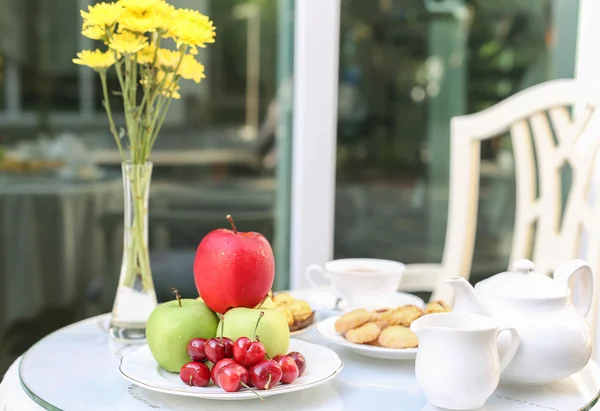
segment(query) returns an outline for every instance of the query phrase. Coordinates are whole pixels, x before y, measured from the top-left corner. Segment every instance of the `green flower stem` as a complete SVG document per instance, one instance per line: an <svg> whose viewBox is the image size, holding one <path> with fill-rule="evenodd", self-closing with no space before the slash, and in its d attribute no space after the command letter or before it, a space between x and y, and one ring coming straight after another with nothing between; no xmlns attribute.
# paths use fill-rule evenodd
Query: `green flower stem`
<svg viewBox="0 0 600 411"><path fill-rule="evenodd" d="M122 159L125 163L126 159L120 140L120 137L116 129L110 106L107 85L106 72L107 71L103 70L99 72L101 80L103 90L104 100L104 105L109 121L110 126L110 130L114 137L120 153Z"/></svg>
<svg viewBox="0 0 600 411"><path fill-rule="evenodd" d="M130 227L126 227L129 231L129 243L125 248L126 257L128 264L128 270L123 285L132 289L136 281L136 276L140 277L144 292L153 289L152 275L149 258L149 252L145 237L146 224L148 211L145 205L146 192L152 170L140 165L136 165L130 168L130 173L126 176L130 183L131 199L133 211L133 219Z"/></svg>

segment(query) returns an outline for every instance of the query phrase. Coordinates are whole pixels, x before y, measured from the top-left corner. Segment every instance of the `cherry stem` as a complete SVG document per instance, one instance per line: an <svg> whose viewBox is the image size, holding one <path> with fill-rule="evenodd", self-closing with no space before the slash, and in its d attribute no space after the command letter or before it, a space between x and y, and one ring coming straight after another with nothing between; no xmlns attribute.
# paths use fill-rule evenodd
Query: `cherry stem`
<svg viewBox="0 0 600 411"><path fill-rule="evenodd" d="M269 372L268 379L265 385L265 389L267 389L268 390L272 380L272 376Z"/></svg>
<svg viewBox="0 0 600 411"><path fill-rule="evenodd" d="M222 342L223 341L224 325L224 320L225 318L223 314L220 314L221 323L221 327L220 340L218 341Z"/></svg>
<svg viewBox="0 0 600 411"><path fill-rule="evenodd" d="M264 313L262 310L259 315L259 317L256 323L255 328L253 334L253 339L255 340L257 339L257 335L256 334L258 326L260 322L260 321L264 315Z"/></svg>
<svg viewBox="0 0 600 411"><path fill-rule="evenodd" d="M261 401L264 401L264 398L255 390L246 384L244 382L240 381L240 385L241 385L246 388L253 392Z"/></svg>
<svg viewBox="0 0 600 411"><path fill-rule="evenodd" d="M233 219L231 215L228 214L226 217L226 218L230 223L235 234L238 234L238 232Z"/></svg>
<svg viewBox="0 0 600 411"><path fill-rule="evenodd" d="M193 375L190 375L189 382L189 384L190 388L193 384L192 385Z"/></svg>
<svg viewBox="0 0 600 411"><path fill-rule="evenodd" d="M175 295L177 299L180 308L181 306L182 308L182 304L181 297L178 290L177 289L173 287L172 290L172 291Z"/></svg>

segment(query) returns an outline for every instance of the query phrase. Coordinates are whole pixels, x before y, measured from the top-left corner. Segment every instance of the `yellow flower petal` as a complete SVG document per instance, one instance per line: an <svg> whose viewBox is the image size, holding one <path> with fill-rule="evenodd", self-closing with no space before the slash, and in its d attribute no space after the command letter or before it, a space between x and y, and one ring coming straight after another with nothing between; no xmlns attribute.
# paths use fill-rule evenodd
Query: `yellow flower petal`
<svg viewBox="0 0 600 411"><path fill-rule="evenodd" d="M163 0L119 0L118 4L130 11L137 13L145 13L150 12L156 10L157 7L161 6L166 2Z"/></svg>
<svg viewBox="0 0 600 411"><path fill-rule="evenodd" d="M182 9L178 9L175 13L174 18L177 24L173 25L168 32L167 35L174 38L179 47L182 43L194 47L205 47L207 43L213 43L215 35L215 28L209 18L196 10Z"/></svg>
<svg viewBox="0 0 600 411"><path fill-rule="evenodd" d="M159 48L157 54L157 60L155 65L163 70L163 71L168 72L174 71L178 65L181 58L181 52L174 51L167 49Z"/></svg>
<svg viewBox="0 0 600 411"><path fill-rule="evenodd" d="M112 26L117 20L124 9L122 5L115 3L106 3L102 2L93 6L88 6L88 12L81 10L81 15L84 21L83 28L85 29L91 26L96 26L103 28Z"/></svg>
<svg viewBox="0 0 600 411"><path fill-rule="evenodd" d="M87 26L89 27L83 29L82 31L82 35L88 38L95 40L101 40L106 38L106 29L103 28L99 26Z"/></svg>
<svg viewBox="0 0 600 411"><path fill-rule="evenodd" d="M137 60L138 64L151 64L153 63L156 51L156 46L153 44L149 45L148 45L142 49L137 53Z"/></svg>
<svg viewBox="0 0 600 411"><path fill-rule="evenodd" d="M127 30L139 33L154 32L161 24L161 20L155 14L150 12L144 13L139 13L131 10L127 10L121 14L118 20L119 26L119 31Z"/></svg>
<svg viewBox="0 0 600 411"><path fill-rule="evenodd" d="M110 38L109 45L110 48L122 54L134 54L141 50L148 45L148 40L144 35L140 35L129 31L125 31L121 33L116 33Z"/></svg>
<svg viewBox="0 0 600 411"><path fill-rule="evenodd" d="M73 58L73 63L90 67L97 71L106 69L111 66L115 63L115 59L113 51L108 51L104 52L98 49L95 50L84 50L77 53L77 58Z"/></svg>
<svg viewBox="0 0 600 411"><path fill-rule="evenodd" d="M178 71L177 74L185 79L192 80L198 84L205 76L204 71L205 69L203 65L196 60L192 55L189 54L184 56Z"/></svg>

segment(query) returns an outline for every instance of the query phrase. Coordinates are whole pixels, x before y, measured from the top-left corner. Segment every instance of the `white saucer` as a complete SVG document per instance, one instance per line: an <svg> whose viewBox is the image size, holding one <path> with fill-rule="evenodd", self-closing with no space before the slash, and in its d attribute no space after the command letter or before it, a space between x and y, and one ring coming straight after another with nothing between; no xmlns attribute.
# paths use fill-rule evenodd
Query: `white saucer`
<svg viewBox="0 0 600 411"><path fill-rule="evenodd" d="M324 339L337 345L349 348L359 354L370 357L382 359L395 360L411 360L416 358L418 348L406 348L402 349L378 347L365 344L359 344L350 342L341 335L335 331L335 323L340 316L336 316L327 318L316 325L316 330Z"/></svg>
<svg viewBox="0 0 600 411"><path fill-rule="evenodd" d="M333 316L338 315L357 307L350 307L346 301L340 300L336 307L337 298L327 286L322 288L309 288L289 290L287 291L295 298L308 302L312 309L318 313L328 316ZM424 309L425 304L422 299L409 293L398 292L387 297L375 297L370 301L365 301L357 306L368 309L374 309L392 307L397 307L405 305L414 305Z"/></svg>
<svg viewBox="0 0 600 411"><path fill-rule="evenodd" d="M122 376L129 381L143 388L150 390L168 394L218 400L234 400L257 399L256 395L247 389L236 392L226 392L211 382L207 387L191 387L183 383L177 373L170 373L163 370L155 361L148 346L146 345L126 355L122 358L119 370ZM302 353L306 359L307 368L304 374L292 383L288 385L278 385L269 390L259 390L260 395L264 397L304 390L324 383L332 379L341 371L343 364L341 360L335 352L326 347L295 339L291 339L288 351L297 351Z"/></svg>

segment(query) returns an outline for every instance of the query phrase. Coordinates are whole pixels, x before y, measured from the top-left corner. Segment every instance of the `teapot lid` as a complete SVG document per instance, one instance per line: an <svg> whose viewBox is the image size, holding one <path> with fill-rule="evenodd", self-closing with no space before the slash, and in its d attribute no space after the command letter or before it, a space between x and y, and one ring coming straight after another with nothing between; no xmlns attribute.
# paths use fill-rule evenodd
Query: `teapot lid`
<svg viewBox="0 0 600 411"><path fill-rule="evenodd" d="M512 271L500 273L478 283L477 288L483 293L493 294L511 298L551 298L566 296L570 291L559 282L554 280L548 276L532 272L535 267L534 263L526 259L522 259L514 262L512 266Z"/></svg>

